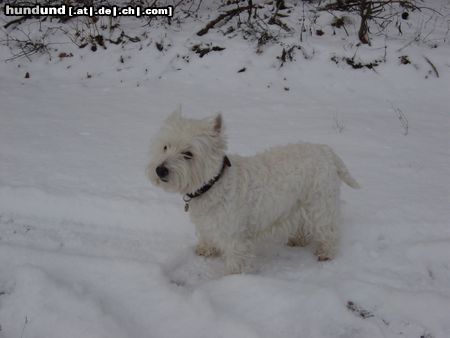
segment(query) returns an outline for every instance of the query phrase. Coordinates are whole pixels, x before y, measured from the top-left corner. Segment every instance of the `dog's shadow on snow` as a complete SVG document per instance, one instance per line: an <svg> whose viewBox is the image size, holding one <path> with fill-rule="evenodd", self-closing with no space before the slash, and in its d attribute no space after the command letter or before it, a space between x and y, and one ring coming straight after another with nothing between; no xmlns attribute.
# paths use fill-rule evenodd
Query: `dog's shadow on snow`
<svg viewBox="0 0 450 338"><path fill-rule="evenodd" d="M194 247L187 247L177 251L163 266L164 273L170 282L178 287L194 288L208 282L220 279L227 276L224 270L224 263L222 257L205 257L197 256L194 251ZM318 265L317 260L311 248L294 248L286 246L263 246L258 250L256 258L253 260L252 269L244 274L255 275L268 277L294 278L303 270L308 267Z"/></svg>

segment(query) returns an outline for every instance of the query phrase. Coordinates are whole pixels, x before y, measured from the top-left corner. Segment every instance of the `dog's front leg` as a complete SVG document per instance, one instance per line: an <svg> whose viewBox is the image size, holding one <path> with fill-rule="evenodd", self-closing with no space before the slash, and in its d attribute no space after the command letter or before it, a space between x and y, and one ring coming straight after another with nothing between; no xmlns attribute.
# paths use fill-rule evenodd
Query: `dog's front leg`
<svg viewBox="0 0 450 338"><path fill-rule="evenodd" d="M211 257L219 256L221 253L218 247L214 244L208 231L209 229L202 223L195 223L196 227L196 232L198 239L198 243L195 248L195 252L198 256Z"/></svg>
<svg viewBox="0 0 450 338"><path fill-rule="evenodd" d="M252 258L254 257L254 244L251 240L245 239L233 239L224 247L225 269L226 274L238 274L244 272L250 271Z"/></svg>

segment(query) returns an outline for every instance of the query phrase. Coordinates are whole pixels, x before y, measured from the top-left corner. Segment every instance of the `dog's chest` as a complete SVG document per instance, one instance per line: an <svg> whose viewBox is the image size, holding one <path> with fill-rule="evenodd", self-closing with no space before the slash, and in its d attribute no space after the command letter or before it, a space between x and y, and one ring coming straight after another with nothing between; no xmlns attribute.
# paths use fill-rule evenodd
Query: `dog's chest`
<svg viewBox="0 0 450 338"><path fill-rule="evenodd" d="M199 200L197 201L191 201L189 209L189 215L191 220L196 226L198 230L211 232L216 233L226 233L228 229L224 224L230 224L229 216L222 204L218 203L210 203L213 201L207 201Z"/></svg>
<svg viewBox="0 0 450 338"><path fill-rule="evenodd" d="M203 199L194 200L190 201L189 206L188 212L191 219L194 223L203 222L207 222L213 219L221 213L220 207L215 203L213 203L209 200L201 198Z"/></svg>

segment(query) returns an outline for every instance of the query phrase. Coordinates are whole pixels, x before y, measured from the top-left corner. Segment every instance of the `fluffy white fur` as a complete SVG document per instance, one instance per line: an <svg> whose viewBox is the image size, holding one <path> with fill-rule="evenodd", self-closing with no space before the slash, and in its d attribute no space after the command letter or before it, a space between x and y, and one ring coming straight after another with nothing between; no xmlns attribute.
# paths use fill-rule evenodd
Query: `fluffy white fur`
<svg viewBox="0 0 450 338"><path fill-rule="evenodd" d="M341 180L353 188L359 188L358 183L353 179L340 158L327 145L306 144L302 143L276 147L251 157L228 155L232 167L226 167L221 178L204 194L190 201L189 215L196 228L199 240L196 250L197 254L207 256L223 254L227 273L239 273L247 270L257 242L270 237L280 237L292 246L303 246L314 240L316 247L316 254L319 260L332 259L336 253L338 238L338 229L340 184ZM181 117L180 108L169 116L153 144L153 156L147 168L147 174L154 184L166 190L185 194L194 192L219 173L226 153L226 142L221 115L198 120ZM168 169L168 175L163 180L156 174L156 168L162 165ZM194 157L185 156L189 151Z"/></svg>

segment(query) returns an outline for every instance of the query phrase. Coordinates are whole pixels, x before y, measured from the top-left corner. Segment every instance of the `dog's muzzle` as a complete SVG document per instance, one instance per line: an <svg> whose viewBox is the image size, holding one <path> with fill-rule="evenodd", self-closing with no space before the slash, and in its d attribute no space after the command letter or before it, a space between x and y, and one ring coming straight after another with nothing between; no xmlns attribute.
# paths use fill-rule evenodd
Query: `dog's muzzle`
<svg viewBox="0 0 450 338"><path fill-rule="evenodd" d="M161 180L165 182L167 182L167 177L169 173L169 172L168 168L163 165L159 165L156 169L156 173Z"/></svg>

